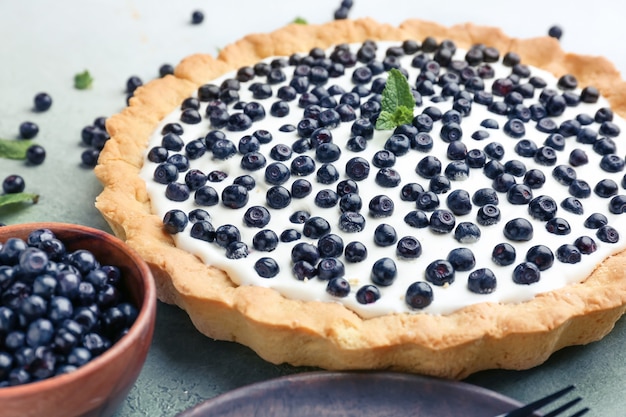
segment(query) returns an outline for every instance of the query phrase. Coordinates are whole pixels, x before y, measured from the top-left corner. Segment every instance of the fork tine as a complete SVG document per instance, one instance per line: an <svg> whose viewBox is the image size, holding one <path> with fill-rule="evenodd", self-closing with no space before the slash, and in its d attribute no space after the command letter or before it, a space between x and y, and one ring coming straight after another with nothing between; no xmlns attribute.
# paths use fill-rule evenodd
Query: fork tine
<svg viewBox="0 0 626 417"><path fill-rule="evenodd" d="M591 410L587 407L586 407L575 413L570 416L571 417L580 417L584 415Z"/></svg>
<svg viewBox="0 0 626 417"><path fill-rule="evenodd" d="M548 413L543 415L543 417L556 417L562 415L564 411L565 411L572 407L576 404L582 400L581 396L576 398L564 404L552 411Z"/></svg>
<svg viewBox="0 0 626 417"><path fill-rule="evenodd" d="M505 417L526 417L530 416L533 412L546 405L565 395L574 389L574 385L570 385L565 388L547 396L526 405L522 407L505 414Z"/></svg>

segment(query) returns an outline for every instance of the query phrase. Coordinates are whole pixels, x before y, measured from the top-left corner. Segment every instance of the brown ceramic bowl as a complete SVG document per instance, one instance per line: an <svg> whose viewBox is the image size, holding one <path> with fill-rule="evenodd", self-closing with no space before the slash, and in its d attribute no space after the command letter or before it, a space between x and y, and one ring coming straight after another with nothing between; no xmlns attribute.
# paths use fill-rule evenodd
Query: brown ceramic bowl
<svg viewBox="0 0 626 417"><path fill-rule="evenodd" d="M128 333L102 354L73 372L18 386L0 388L0 416L7 417L45 416L49 417L108 416L112 415L124 399L135 382L145 361L153 335L156 312L156 290L150 270L144 261L122 241L102 231L78 225L58 223L31 223L0 227L0 243L11 237L26 238L31 231L43 228L51 229L58 238L64 242L68 250L86 249L92 251L101 264L117 265L121 269L126 292L139 310L138 316Z"/></svg>

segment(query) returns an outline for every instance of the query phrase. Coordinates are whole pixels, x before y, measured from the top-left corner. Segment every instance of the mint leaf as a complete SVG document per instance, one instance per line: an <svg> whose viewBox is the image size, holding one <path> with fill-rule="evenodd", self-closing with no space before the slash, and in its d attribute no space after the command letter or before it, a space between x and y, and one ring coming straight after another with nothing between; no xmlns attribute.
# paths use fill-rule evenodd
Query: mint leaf
<svg viewBox="0 0 626 417"><path fill-rule="evenodd" d="M82 90L90 88L93 82L93 79L90 74L89 71L85 70L84 72L76 74L74 78L74 87L77 89Z"/></svg>
<svg viewBox="0 0 626 417"><path fill-rule="evenodd" d="M26 159L26 152L29 147L33 145L31 140L12 140L0 139L0 157L4 158L20 160Z"/></svg>
<svg viewBox="0 0 626 417"><path fill-rule="evenodd" d="M38 194L26 193L13 193L9 194L0 195L0 207L2 207L10 204L25 203L31 203L35 204L38 202L39 196Z"/></svg>
<svg viewBox="0 0 626 417"><path fill-rule="evenodd" d="M309 22L305 19L301 17L296 17L293 22L293 23L298 24L307 25L308 23Z"/></svg>
<svg viewBox="0 0 626 417"><path fill-rule="evenodd" d="M390 69L385 88L382 93L381 106L381 112L376 123L376 129L383 130L387 130L392 129L400 125L410 123L413 117L413 110L415 103L410 87L406 78L400 71L394 68Z"/></svg>

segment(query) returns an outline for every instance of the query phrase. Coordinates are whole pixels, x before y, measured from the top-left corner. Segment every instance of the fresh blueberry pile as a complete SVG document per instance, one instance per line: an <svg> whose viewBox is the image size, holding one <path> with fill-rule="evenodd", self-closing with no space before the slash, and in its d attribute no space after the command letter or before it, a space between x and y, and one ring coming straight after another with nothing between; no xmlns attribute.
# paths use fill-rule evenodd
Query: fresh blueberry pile
<svg viewBox="0 0 626 417"><path fill-rule="evenodd" d="M624 149L617 146L621 124L593 86L579 88L576 78L567 74L548 84L547 74L523 64L517 54L479 45L461 52L452 41L427 37L421 41L409 40L383 47L369 40L360 45L339 45L327 51L315 47L309 53L269 59L199 87L197 94L182 101L180 113L167 119L147 155L149 182L161 185L168 204L162 212L165 230L173 234L191 236L200 248L210 247L206 260L231 272L271 279L287 275L300 282L319 282L333 299L354 297L360 305L379 302L400 278L409 282L401 294L410 309L423 309L460 286L467 292L487 297L508 280L520 288L540 281L545 273L580 263L601 248L603 256L590 262L594 265L606 257L619 240L618 225L626 208ZM406 76L415 102L413 121L388 131L375 130L389 70L396 68Z"/></svg>
<svg viewBox="0 0 626 417"><path fill-rule="evenodd" d="M122 287L122 277L118 267L110 265L101 265L91 252L85 250L67 251L64 243L49 230L41 229L30 233L27 239L11 238L0 244L0 387L18 385L45 379L60 374L70 372L85 364L105 351L128 331L138 314L137 307L127 300Z"/></svg>

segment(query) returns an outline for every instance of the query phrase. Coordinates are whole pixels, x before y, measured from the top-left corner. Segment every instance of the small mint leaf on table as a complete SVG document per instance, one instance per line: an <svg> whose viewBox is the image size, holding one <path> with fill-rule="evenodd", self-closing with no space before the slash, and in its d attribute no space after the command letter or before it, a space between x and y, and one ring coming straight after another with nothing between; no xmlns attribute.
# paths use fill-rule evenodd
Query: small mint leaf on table
<svg viewBox="0 0 626 417"><path fill-rule="evenodd" d="M32 140L14 140L0 139L0 157L9 159L22 160L26 159L26 151L32 144Z"/></svg>
<svg viewBox="0 0 626 417"><path fill-rule="evenodd" d="M0 195L0 207L6 206L11 204L24 203L30 203L35 204L38 202L39 196L38 194L26 193L15 193Z"/></svg>
<svg viewBox="0 0 626 417"><path fill-rule="evenodd" d="M381 111L376 123L376 129L381 130L389 130L403 124L411 123L413 116L413 110L415 106L415 101L406 77L398 70L394 68L390 70L385 87L382 93L381 106Z"/></svg>
<svg viewBox="0 0 626 417"><path fill-rule="evenodd" d="M81 73L76 74L74 77L74 87L77 89L82 90L90 88L93 82L93 79L91 75L88 70L86 70Z"/></svg>

